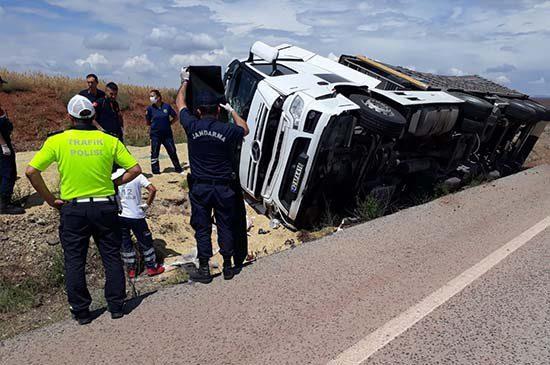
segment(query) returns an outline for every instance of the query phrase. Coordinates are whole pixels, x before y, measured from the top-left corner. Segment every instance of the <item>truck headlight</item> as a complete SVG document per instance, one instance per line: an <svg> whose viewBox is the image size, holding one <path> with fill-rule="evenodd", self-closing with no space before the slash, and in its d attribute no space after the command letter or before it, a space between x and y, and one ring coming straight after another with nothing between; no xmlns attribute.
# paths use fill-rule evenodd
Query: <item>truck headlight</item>
<svg viewBox="0 0 550 365"><path fill-rule="evenodd" d="M291 104L290 109L290 113L293 118L293 128L297 130L299 123L300 119L303 112L304 106L304 101L300 96L296 96L292 103Z"/></svg>

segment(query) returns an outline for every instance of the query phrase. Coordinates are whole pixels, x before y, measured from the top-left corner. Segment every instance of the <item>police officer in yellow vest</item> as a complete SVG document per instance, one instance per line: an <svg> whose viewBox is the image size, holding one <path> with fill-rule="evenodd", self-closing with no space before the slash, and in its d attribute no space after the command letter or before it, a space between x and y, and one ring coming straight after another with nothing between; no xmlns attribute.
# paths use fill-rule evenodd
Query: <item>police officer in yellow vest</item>
<svg viewBox="0 0 550 365"><path fill-rule="evenodd" d="M118 222L118 209L115 197L115 187L111 179L112 164L117 164L127 171L115 181L115 185L127 184L141 173L141 168L122 143L115 137L97 130L92 123L95 112L93 105L87 98L76 94L69 102L68 110L72 123L72 128L50 136L28 165L26 174L34 188L49 205L59 210L61 214L60 239L64 253L67 294L73 317L80 324L88 324L92 319L89 310L91 298L86 285L85 272L86 259L90 237L93 236L99 250L105 270L105 296L112 319L122 318L125 295L125 278L120 254L121 244L121 232ZM55 198L43 181L41 173L53 163L57 163L60 176L60 198Z"/></svg>

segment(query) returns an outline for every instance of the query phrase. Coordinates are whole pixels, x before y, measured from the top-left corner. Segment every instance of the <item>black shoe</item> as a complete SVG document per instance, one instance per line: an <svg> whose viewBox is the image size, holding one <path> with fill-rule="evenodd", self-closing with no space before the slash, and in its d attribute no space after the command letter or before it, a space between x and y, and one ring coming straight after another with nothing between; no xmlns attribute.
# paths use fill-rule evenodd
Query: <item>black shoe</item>
<svg viewBox="0 0 550 365"><path fill-rule="evenodd" d="M240 274L243 268L243 264L236 264L233 268L232 270L234 274L235 275L236 275Z"/></svg>
<svg viewBox="0 0 550 365"><path fill-rule="evenodd" d="M198 269L191 273L190 278L191 280L205 284L212 282L212 277L210 273L209 265L207 264L201 264Z"/></svg>
<svg viewBox="0 0 550 365"><path fill-rule="evenodd" d="M236 275L231 267L224 267L223 270L223 276L225 280L231 280Z"/></svg>
<svg viewBox="0 0 550 365"><path fill-rule="evenodd" d="M111 318L114 319L119 319L123 317L124 315L125 314L121 311L119 312L111 312Z"/></svg>
<svg viewBox="0 0 550 365"><path fill-rule="evenodd" d="M79 325L85 325L91 323L93 319L90 312L86 310L78 313L72 313L72 318L77 321Z"/></svg>
<svg viewBox="0 0 550 365"><path fill-rule="evenodd" d="M22 207L8 203L6 199L2 199L2 201L0 201L0 214L15 215L25 214L25 210Z"/></svg>

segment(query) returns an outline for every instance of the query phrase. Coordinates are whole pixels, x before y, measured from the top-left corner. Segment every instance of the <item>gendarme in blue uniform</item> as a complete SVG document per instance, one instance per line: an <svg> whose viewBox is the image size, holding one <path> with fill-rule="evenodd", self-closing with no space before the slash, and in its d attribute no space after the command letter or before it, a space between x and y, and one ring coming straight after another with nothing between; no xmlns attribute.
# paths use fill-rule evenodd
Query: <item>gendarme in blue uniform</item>
<svg viewBox="0 0 550 365"><path fill-rule="evenodd" d="M146 118L151 124L150 128L150 132L151 136L173 136L171 127L170 118L175 118L177 114L174 110L170 105L166 103L162 103L160 107L154 104L147 107L146 114Z"/></svg>
<svg viewBox="0 0 550 365"><path fill-rule="evenodd" d="M232 162L235 143L244 137L244 129L233 124L225 123L210 117L198 119L185 108L180 113L180 121L187 134L189 158L191 169L191 175L189 179L191 210L191 225L195 231L195 236L197 243L197 255L202 266L213 256L211 239L212 225L212 211L216 219L219 248L225 262L229 262L234 253L234 238L232 227L237 209L236 203L237 199L235 191L236 187L236 175L232 167Z"/></svg>
<svg viewBox="0 0 550 365"><path fill-rule="evenodd" d="M234 150L234 142L244 139L244 129L234 124L229 123L225 123L213 118L206 118L200 119L195 116L185 107L180 113L180 121L187 134L190 166L193 178L201 180L223 180L228 181L235 180L235 173L232 167L232 161Z"/></svg>

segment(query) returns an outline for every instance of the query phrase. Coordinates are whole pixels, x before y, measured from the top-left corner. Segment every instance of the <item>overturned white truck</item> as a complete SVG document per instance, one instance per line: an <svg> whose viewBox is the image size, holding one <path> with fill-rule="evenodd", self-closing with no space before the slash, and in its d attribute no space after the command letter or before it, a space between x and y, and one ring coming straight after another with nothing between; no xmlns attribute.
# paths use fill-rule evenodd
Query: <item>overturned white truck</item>
<svg viewBox="0 0 550 365"><path fill-rule="evenodd" d="M550 120L547 110L524 95L478 78L472 81L437 77L388 66L363 57L344 56L337 62L295 46L287 45L272 47L256 41L247 60L235 60L227 68L224 79L226 98L241 115L247 119L251 131L244 141L240 152L239 179L248 200L252 205L272 216L281 218L288 226L298 228L316 224L327 210L348 214L358 199L370 194L385 200L395 199L418 184L434 185L452 177L459 179L495 170L503 175L518 171L544 128L544 120Z"/></svg>

